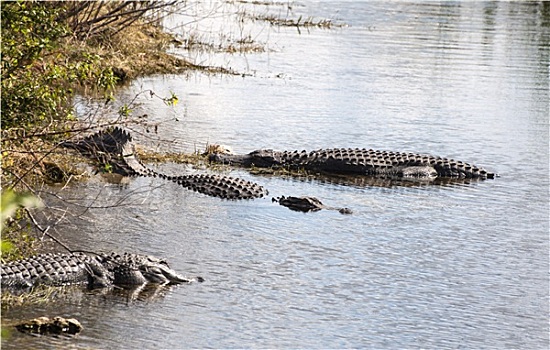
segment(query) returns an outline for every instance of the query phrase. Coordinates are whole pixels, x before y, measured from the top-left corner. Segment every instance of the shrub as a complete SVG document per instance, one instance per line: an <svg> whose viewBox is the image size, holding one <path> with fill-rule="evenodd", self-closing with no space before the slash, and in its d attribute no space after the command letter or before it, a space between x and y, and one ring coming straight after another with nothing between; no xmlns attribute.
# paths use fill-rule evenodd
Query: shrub
<svg viewBox="0 0 550 350"><path fill-rule="evenodd" d="M70 106L74 88L84 84L93 84L101 91L111 91L117 83L112 70L101 66L99 56L79 51L67 52L67 41L71 40L71 32L68 26L58 18L66 11L62 3L32 2L5 2L1 8L2 42L2 83L1 99L2 119L2 129L17 127L29 130L73 117Z"/></svg>

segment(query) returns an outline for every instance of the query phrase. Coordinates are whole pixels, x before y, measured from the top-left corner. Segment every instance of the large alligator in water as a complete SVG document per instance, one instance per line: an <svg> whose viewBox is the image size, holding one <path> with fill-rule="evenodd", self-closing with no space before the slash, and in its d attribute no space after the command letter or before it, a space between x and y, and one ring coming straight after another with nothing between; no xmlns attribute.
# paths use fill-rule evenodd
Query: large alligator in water
<svg viewBox="0 0 550 350"><path fill-rule="evenodd" d="M244 155L214 153L209 155L209 161L248 167L283 169L320 173L326 175L365 175L390 181L416 180L425 181L448 179L484 179L493 178L497 175L482 168L471 164L453 159L412 153L384 151L368 149L333 148L335 149L322 149L310 152L302 151L277 151L261 149ZM116 127L111 129L101 131L79 140L62 142L62 146L75 149L87 156L97 160L103 165L109 165L113 172L127 176L140 176L157 177L165 179L201 193L226 199L244 199L259 198L267 195L268 191L258 184L241 179L227 176L210 174L200 174L173 176L160 173L145 166L136 155L130 134L120 128ZM313 211L329 207L323 205L318 199L310 197L281 197L273 200L292 209L301 211L305 209Z"/></svg>
<svg viewBox="0 0 550 350"><path fill-rule="evenodd" d="M257 150L245 155L236 155L215 153L209 156L209 160L213 162L249 167L265 167L284 168L319 172L327 174L344 174L367 175L379 177L399 179L414 178L423 178L427 179L440 178L484 179L494 178L495 174L475 165L447 158L412 153L383 151L368 149L334 148L336 149L322 149L310 152L304 151L289 151Z"/></svg>
<svg viewBox="0 0 550 350"><path fill-rule="evenodd" d="M135 286L151 283L160 285L182 283L189 283L193 281L204 281L201 277L190 279L182 276L172 269L165 261L152 256L129 253L118 253L114 252L95 254L89 253L76 252L67 254L53 253L43 254L24 259L2 264L0 268L1 274L0 278L2 289L14 292L28 291L37 286L42 285L58 286L72 284L85 284L91 288L109 287L114 285L123 286Z"/></svg>
<svg viewBox="0 0 550 350"><path fill-rule="evenodd" d="M264 197L268 192L263 187L255 183L241 179L227 176L211 174L198 174L171 176L157 172L147 167L136 157L135 150L131 135L120 128L116 127L111 129L103 130L79 140L62 142L60 146L76 149L82 154L96 160L103 166L107 165L115 173L127 176L159 177L176 183L186 188L208 195L228 199L247 199Z"/></svg>

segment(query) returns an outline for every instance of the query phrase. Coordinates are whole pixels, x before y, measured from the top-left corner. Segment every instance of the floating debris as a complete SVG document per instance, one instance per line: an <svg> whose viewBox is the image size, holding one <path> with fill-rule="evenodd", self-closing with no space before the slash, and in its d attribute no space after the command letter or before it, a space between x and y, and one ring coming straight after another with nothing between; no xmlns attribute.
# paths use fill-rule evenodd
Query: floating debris
<svg viewBox="0 0 550 350"><path fill-rule="evenodd" d="M83 327L77 319L73 318L65 318L57 316L51 319L47 317L43 316L17 324L15 327L18 331L25 333L29 333L43 335L75 335L81 332Z"/></svg>

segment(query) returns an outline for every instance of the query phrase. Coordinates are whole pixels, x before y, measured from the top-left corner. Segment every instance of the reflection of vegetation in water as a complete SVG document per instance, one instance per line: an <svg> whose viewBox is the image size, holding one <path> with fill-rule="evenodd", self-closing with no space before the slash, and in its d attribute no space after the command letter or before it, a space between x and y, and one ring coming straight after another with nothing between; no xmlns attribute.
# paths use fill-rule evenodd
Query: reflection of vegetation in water
<svg viewBox="0 0 550 350"><path fill-rule="evenodd" d="M60 294L61 294L63 298L66 298L66 292L64 292L73 286L60 286L62 287L54 286L41 285L32 289L32 291L26 292L18 295L14 295L6 292L2 293L1 298L1 305L3 309L4 309L16 306L27 305L43 304L51 301Z"/></svg>

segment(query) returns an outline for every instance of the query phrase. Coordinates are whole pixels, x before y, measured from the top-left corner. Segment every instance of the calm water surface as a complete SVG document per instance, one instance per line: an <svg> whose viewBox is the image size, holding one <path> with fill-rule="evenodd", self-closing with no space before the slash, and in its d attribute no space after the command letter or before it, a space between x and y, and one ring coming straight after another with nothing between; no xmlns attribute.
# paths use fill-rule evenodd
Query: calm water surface
<svg viewBox="0 0 550 350"><path fill-rule="evenodd" d="M181 100L175 109L142 95L135 113L146 114L159 133L135 133L136 142L156 150L201 151L208 142L226 144L239 153L261 148L310 150L325 147L359 147L436 154L478 164L502 175L499 179L442 186L393 186L252 175L243 170L221 170L225 173L261 183L271 195L312 195L329 205L351 207L355 213L348 217L332 211L303 214L272 204L269 198L250 201L225 201L194 193L158 179L136 178L120 186L99 181L67 189L49 189L74 203L99 207L91 210L71 209L81 218L59 226L57 232L74 247L98 250L118 249L164 256L178 272L203 276L207 282L156 291L137 298L124 294L70 293L51 304L3 311L5 321L54 314L78 318L86 329L75 339L47 339L15 334L1 346L7 348L385 348L548 349L549 230L549 34L550 8L547 3L473 2L320 2L294 3L293 17L334 18L347 26L330 29L275 28L258 21L231 22L231 13L244 9L253 14L276 13L286 18L287 7L280 5L191 6L191 13L201 16L214 8L220 16L182 27L217 45L225 41L215 33L222 29L236 40L247 36L267 46L267 52L229 54L198 51L175 51L203 64L228 66L244 76L171 75L141 78L119 94L123 101L148 88L165 97L172 90ZM209 171L178 164L157 165L165 172L177 174ZM190 18L175 16L166 25L177 32Z"/></svg>

